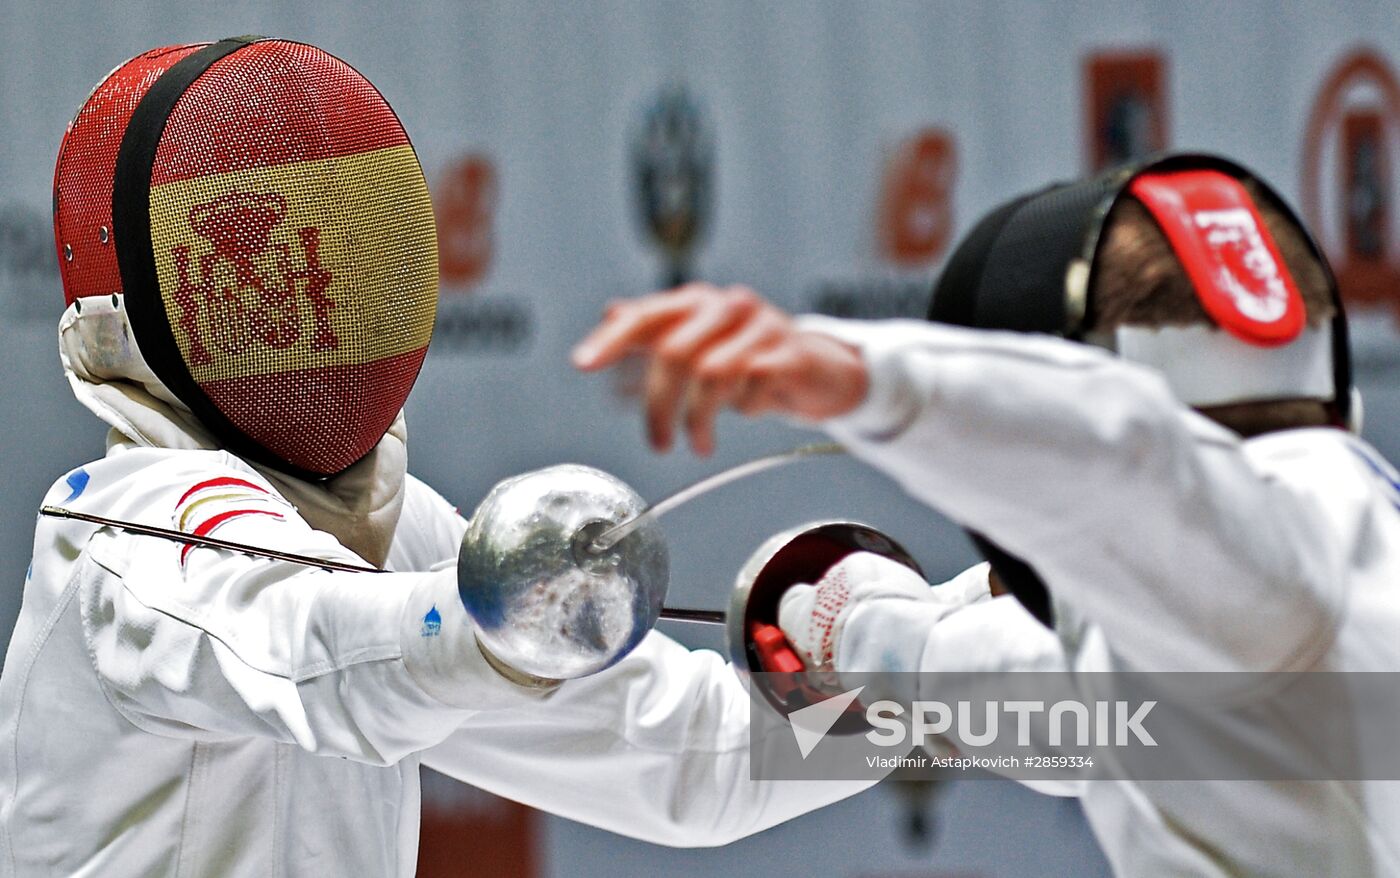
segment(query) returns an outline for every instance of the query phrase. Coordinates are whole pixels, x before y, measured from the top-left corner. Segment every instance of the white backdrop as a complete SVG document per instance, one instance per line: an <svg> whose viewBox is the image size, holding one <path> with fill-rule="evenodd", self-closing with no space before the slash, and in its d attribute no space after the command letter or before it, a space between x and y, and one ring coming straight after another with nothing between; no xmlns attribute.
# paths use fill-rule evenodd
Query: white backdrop
<svg viewBox="0 0 1400 878"><path fill-rule="evenodd" d="M724 422L716 460L654 456L644 448L639 419L607 379L571 374L565 355L611 297L644 293L662 277L662 262L637 225L630 149L645 110L664 86L681 83L701 109L715 143L714 209L695 273L712 281L749 283L786 306L804 310L831 284L879 300L879 287L924 288L938 262L896 268L881 255L875 232L883 167L905 139L926 128L948 134L957 153L950 205L957 232L1002 197L1086 169L1084 59L1100 50L1153 50L1163 57L1168 144L1235 154L1297 196L1305 122L1327 71L1360 45L1400 59L1400 32L1391 2L1350 0L1306 7L1265 2L862 3L636 2L239 2L0 0L0 367L0 467L6 499L0 515L0 630L8 630L18 603L36 503L49 482L101 452L103 429L67 395L53 345L61 304L48 221L53 162L64 125L97 80L123 59L152 46L253 32L311 41L348 60L379 86L403 119L437 193L463 156L483 157L495 171L489 270L474 283L443 291L443 314L477 332L441 332L409 406L413 468L468 511L494 481L522 470L569 459L607 468L653 498L725 464L809 438L786 425ZM1095 874L1100 871L1075 808L991 783L963 783L939 807L949 828L936 855L903 854L893 840L897 799L883 790L721 852L668 853L555 821L549 823L546 864L553 875L749 873L800 874L820 862L826 874ZM934 575L952 574L972 557L956 529L851 462L819 462L733 487L671 517L675 603L719 607L743 557L771 531L815 516L865 518L907 544ZM1371 438L1394 456L1400 413L1384 372L1393 337L1384 318L1368 323ZM494 315L515 332L492 336L479 327ZM719 645L705 633L681 632L690 642Z"/></svg>

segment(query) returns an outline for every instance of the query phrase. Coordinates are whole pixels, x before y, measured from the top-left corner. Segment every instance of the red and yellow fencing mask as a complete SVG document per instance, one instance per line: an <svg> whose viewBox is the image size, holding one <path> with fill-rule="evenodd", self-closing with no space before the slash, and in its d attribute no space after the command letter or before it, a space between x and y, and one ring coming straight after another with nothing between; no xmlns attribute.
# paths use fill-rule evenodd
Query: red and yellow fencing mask
<svg viewBox="0 0 1400 878"><path fill-rule="evenodd" d="M419 161L400 122L374 86L345 63L310 45L247 36L213 44L159 48L130 60L100 83L71 124L61 147L55 177L55 232L66 299L122 293L137 344L151 369L231 452L313 480L341 472L373 449L397 416L418 374L431 336L437 295L437 248L432 208Z"/></svg>

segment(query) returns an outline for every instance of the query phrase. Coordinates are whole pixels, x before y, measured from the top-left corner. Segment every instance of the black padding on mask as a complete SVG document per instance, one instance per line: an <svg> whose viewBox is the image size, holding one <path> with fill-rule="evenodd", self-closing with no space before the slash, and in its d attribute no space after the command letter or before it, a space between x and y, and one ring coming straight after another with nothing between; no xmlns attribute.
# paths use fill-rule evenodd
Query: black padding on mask
<svg viewBox="0 0 1400 878"><path fill-rule="evenodd" d="M1103 176L1076 183L1056 186L1004 203L984 218L958 246L936 285L929 313L930 320L970 327L1075 336L1079 330L1079 315L1067 312L1065 274L1072 260L1084 257L1090 244L1089 234L1114 191L1123 184L1119 178Z"/></svg>
<svg viewBox="0 0 1400 878"><path fill-rule="evenodd" d="M1079 315L1067 311L1066 272L1072 261L1085 255L1087 227L1116 186L1101 177L1087 181L1050 189L1030 199L1014 212L1000 235L992 242L977 298L976 325L1023 332L1039 332L1072 336L1077 334Z"/></svg>
<svg viewBox="0 0 1400 878"><path fill-rule="evenodd" d="M931 321L966 327L976 327L977 300L991 247L1013 213L1032 196L1028 195L1005 203L994 209L977 224L955 249L936 284L927 317Z"/></svg>

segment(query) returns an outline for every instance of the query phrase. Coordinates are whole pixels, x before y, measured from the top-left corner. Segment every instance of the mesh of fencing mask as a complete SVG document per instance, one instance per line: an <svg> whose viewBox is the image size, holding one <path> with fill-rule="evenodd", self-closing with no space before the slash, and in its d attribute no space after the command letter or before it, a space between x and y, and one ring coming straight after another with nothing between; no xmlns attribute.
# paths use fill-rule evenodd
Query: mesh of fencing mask
<svg viewBox="0 0 1400 878"><path fill-rule="evenodd" d="M65 134L55 174L54 226L66 300L120 293L140 352L160 379L230 451L301 477L316 479L340 473L373 449L397 416L418 374L431 336L437 297L437 248L432 209L421 167L400 121L374 86L348 65L314 46L245 36L212 44L158 48L124 63L98 85Z"/></svg>

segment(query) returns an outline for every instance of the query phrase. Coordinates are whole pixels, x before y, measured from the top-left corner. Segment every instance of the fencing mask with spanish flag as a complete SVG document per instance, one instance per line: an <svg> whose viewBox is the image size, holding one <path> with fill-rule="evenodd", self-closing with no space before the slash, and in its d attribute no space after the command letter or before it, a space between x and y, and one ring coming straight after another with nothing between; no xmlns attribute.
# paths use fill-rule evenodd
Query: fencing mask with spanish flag
<svg viewBox="0 0 1400 878"><path fill-rule="evenodd" d="M121 294L136 343L154 374L227 449L260 464L312 481L341 473L373 449L397 417L418 374L431 336L437 295L437 249L432 207L419 161L398 118L374 86L348 65L314 46L282 40L243 36L210 44L165 47L142 54L120 66L95 88L64 136L54 179L54 228L66 300Z"/></svg>

